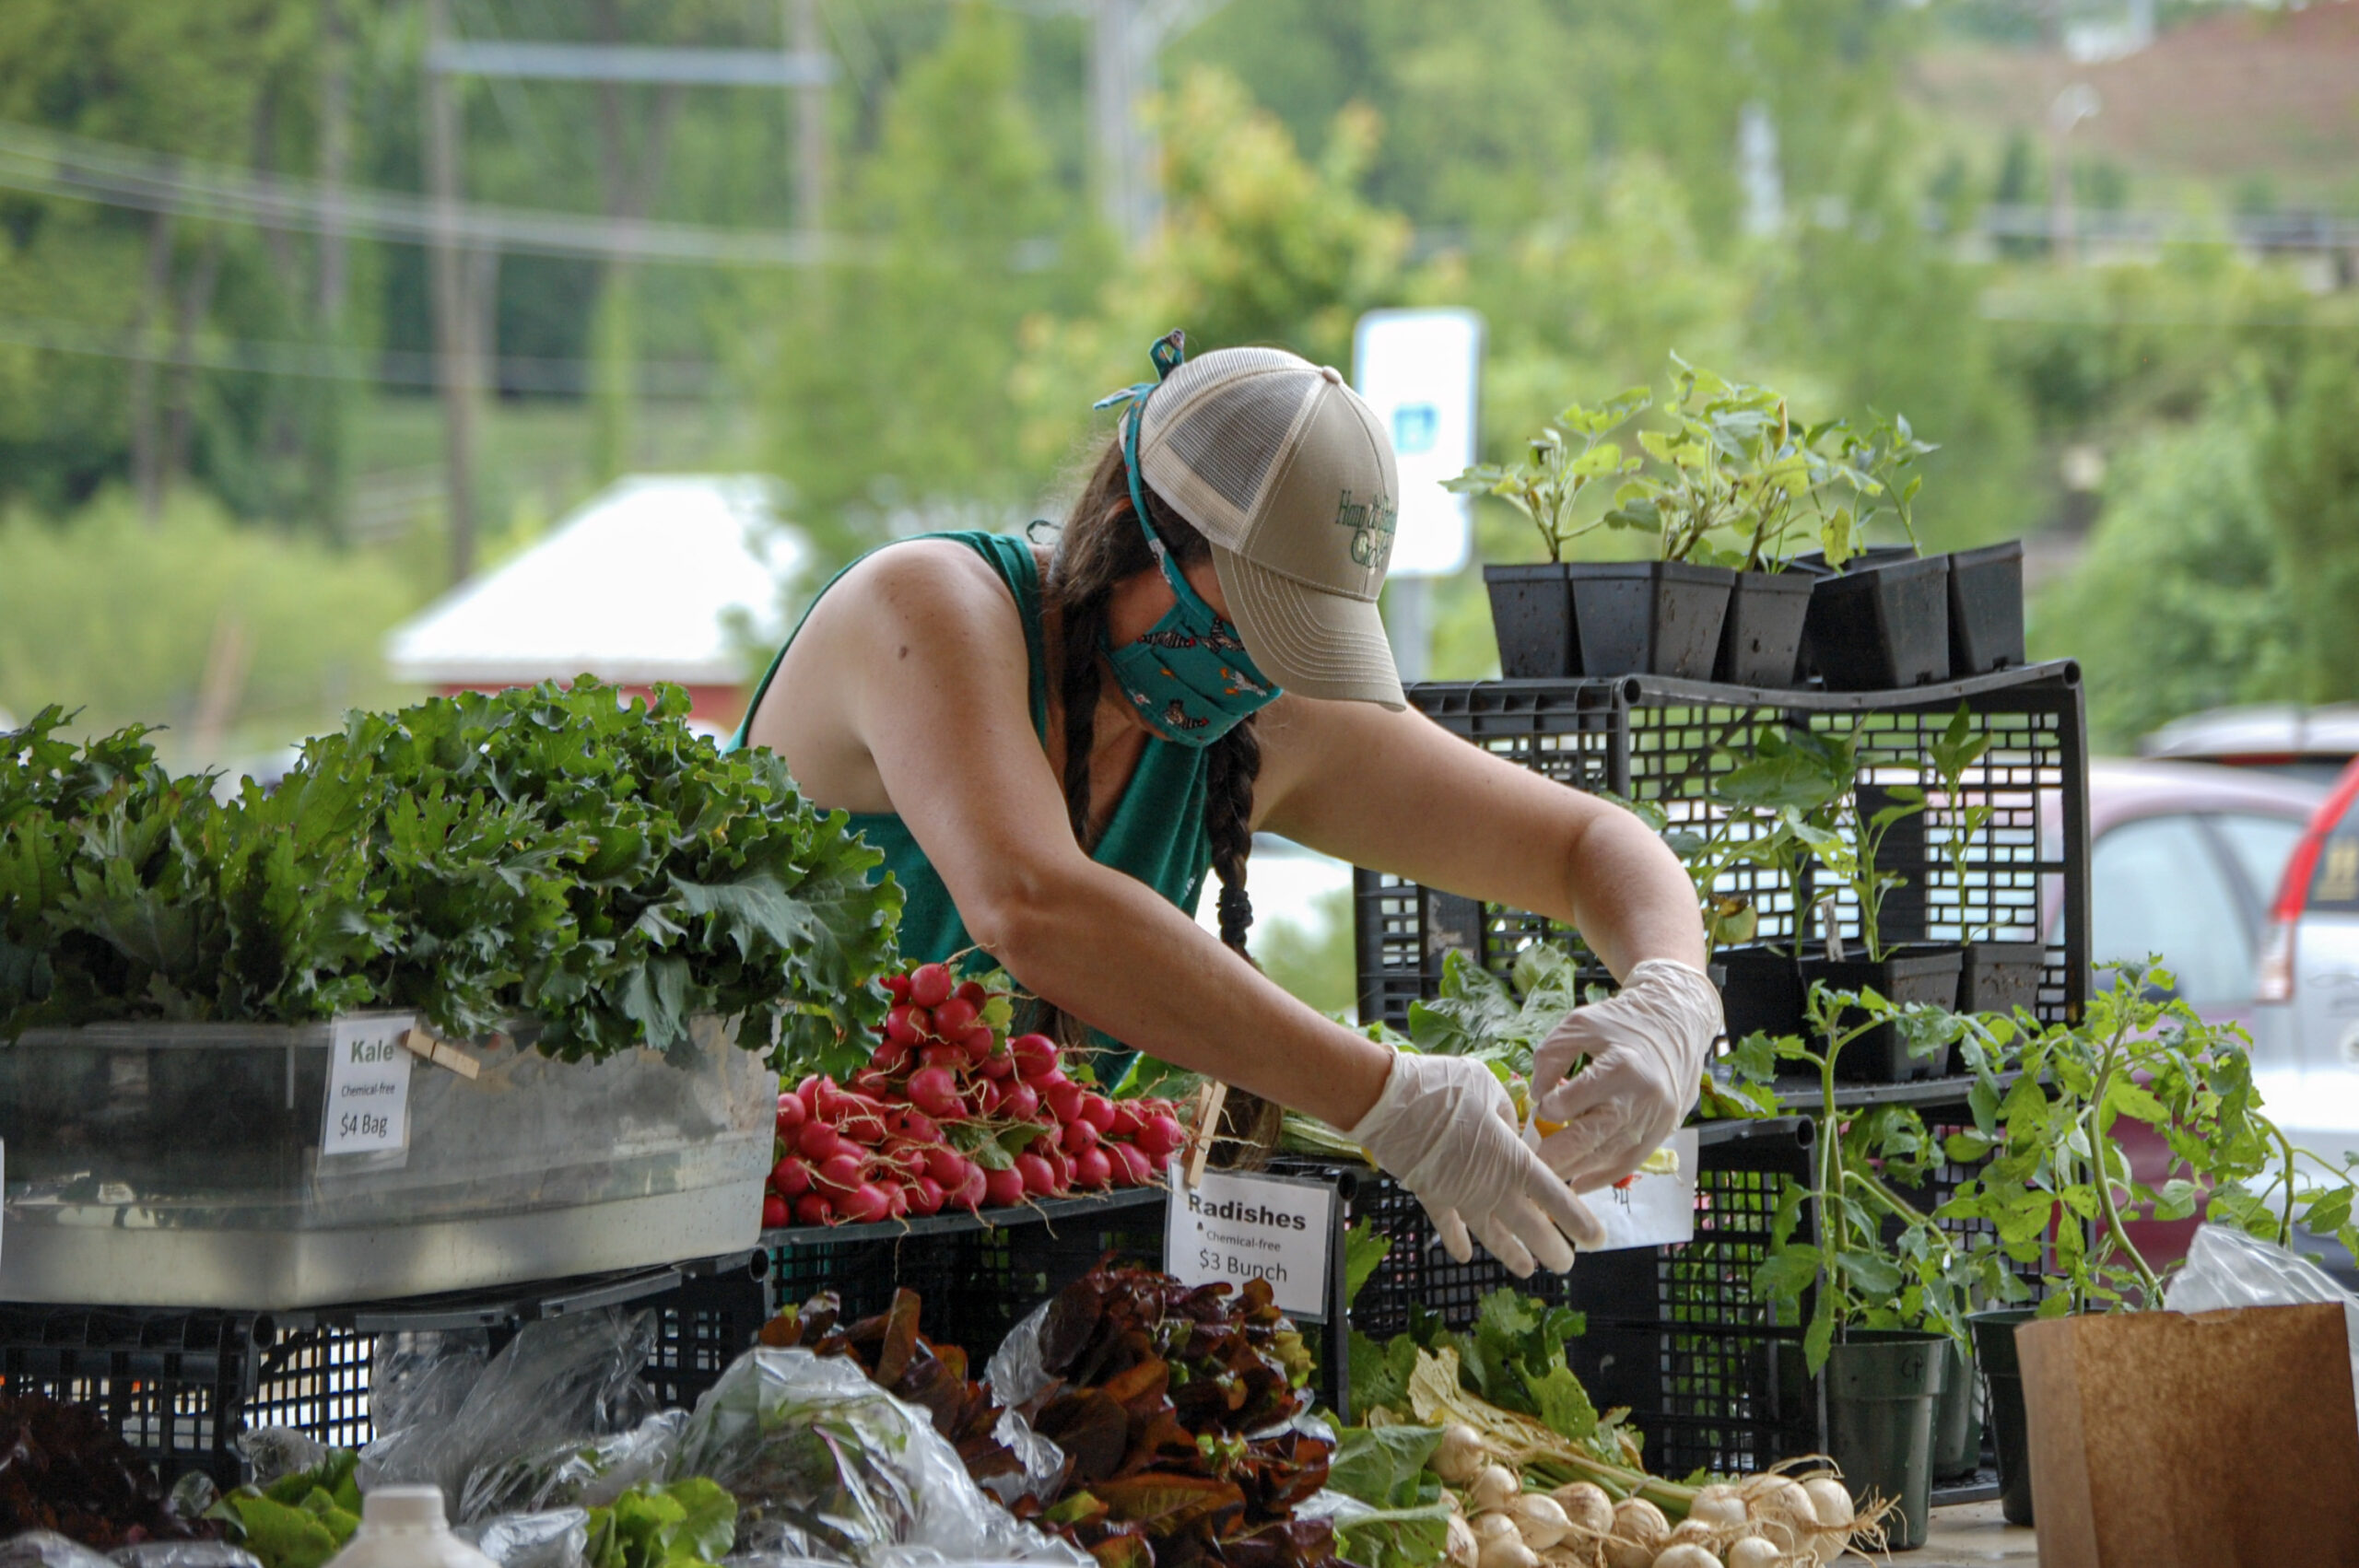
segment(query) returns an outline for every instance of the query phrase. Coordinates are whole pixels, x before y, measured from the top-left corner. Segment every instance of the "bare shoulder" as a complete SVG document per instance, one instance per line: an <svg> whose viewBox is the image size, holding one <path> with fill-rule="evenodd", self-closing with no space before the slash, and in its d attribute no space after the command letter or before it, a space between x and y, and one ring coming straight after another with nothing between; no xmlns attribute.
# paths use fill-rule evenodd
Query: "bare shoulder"
<svg viewBox="0 0 2359 1568"><path fill-rule="evenodd" d="M1362 773L1382 767L1403 735L1404 720L1425 723L1415 713L1396 713L1369 703L1327 700L1285 692L1261 712L1255 722L1262 747L1262 768L1257 779L1255 817L1258 825L1283 812L1288 797L1325 778L1339 764Z"/></svg>
<svg viewBox="0 0 2359 1568"><path fill-rule="evenodd" d="M976 551L954 541L916 538L875 551L851 568L826 594L813 612L810 630L820 631L823 616L839 632L860 627L871 631L913 627L967 631L999 624L1017 625L1015 603L1001 578Z"/></svg>

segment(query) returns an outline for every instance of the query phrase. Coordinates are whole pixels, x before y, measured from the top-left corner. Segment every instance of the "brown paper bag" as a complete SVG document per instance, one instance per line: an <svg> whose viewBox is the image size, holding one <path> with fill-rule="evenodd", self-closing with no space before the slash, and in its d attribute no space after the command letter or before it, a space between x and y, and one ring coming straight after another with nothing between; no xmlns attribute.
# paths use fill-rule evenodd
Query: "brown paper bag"
<svg viewBox="0 0 2359 1568"><path fill-rule="evenodd" d="M2343 1307L2307 1304L2184 1315L2160 1311L2033 1320L2017 1330L2041 1568L2359 1568L2359 1433Z"/></svg>

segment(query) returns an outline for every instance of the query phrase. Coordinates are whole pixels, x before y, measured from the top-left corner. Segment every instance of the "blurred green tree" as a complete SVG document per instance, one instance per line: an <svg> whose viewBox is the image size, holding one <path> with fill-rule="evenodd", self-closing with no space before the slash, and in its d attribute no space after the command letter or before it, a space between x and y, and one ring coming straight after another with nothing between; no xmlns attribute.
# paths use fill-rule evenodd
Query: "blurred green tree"
<svg viewBox="0 0 2359 1568"><path fill-rule="evenodd" d="M2281 555L2281 579L2295 631L2301 682L2294 696L2311 702L2359 699L2359 361L2347 346L2329 340L2313 344L2283 411L2259 444L2260 487Z"/></svg>

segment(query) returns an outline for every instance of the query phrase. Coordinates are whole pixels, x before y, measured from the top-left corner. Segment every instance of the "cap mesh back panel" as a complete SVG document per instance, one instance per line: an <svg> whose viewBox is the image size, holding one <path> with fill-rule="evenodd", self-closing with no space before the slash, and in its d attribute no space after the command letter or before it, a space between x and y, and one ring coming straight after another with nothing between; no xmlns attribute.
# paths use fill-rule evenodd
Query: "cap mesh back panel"
<svg viewBox="0 0 2359 1568"><path fill-rule="evenodd" d="M1240 520L1250 516L1303 404L1306 377L1265 372L1213 392L1180 413L1163 440L1172 454L1202 486L1228 504Z"/></svg>

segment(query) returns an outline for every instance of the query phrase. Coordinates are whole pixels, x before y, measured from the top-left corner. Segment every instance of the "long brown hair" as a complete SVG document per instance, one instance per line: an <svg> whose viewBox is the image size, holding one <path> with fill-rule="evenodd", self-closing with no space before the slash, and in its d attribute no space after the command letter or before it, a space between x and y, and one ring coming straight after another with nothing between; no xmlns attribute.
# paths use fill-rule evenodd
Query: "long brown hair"
<svg viewBox="0 0 2359 1568"><path fill-rule="evenodd" d="M1043 588L1044 605L1061 617L1061 661L1056 675L1063 718L1064 758L1062 785L1073 831L1085 852L1094 848L1090 763L1103 672L1098 654L1113 588L1132 575L1159 569L1136 519L1119 437L1102 453L1062 527ZM1255 718L1249 715L1208 748L1203 824L1218 883L1218 922L1221 940L1250 964L1246 941L1254 918L1247 885L1253 793L1262 757ZM1235 1151L1223 1164L1258 1166L1275 1144L1283 1115L1276 1105L1232 1089L1221 1117L1222 1141ZM1142 480L1149 523L1175 561L1184 568L1210 556L1210 543ZM1086 1032L1061 1015L1054 1022L1056 1032L1076 1045Z"/></svg>
<svg viewBox="0 0 2359 1568"><path fill-rule="evenodd" d="M1094 848L1090 770L1095 719L1104 677L1098 653L1113 587L1133 575L1159 569L1134 517L1120 441L1109 444L1067 517L1044 584L1044 605L1061 619L1062 657L1057 680L1063 717L1065 753L1062 785L1074 833L1085 850ZM1208 749L1204 825L1220 889L1218 910L1221 940L1243 955L1253 916L1246 886L1253 791L1261 763L1261 744L1253 718L1248 716ZM1142 484L1151 524L1175 561L1184 567L1209 557L1210 543L1151 489Z"/></svg>

